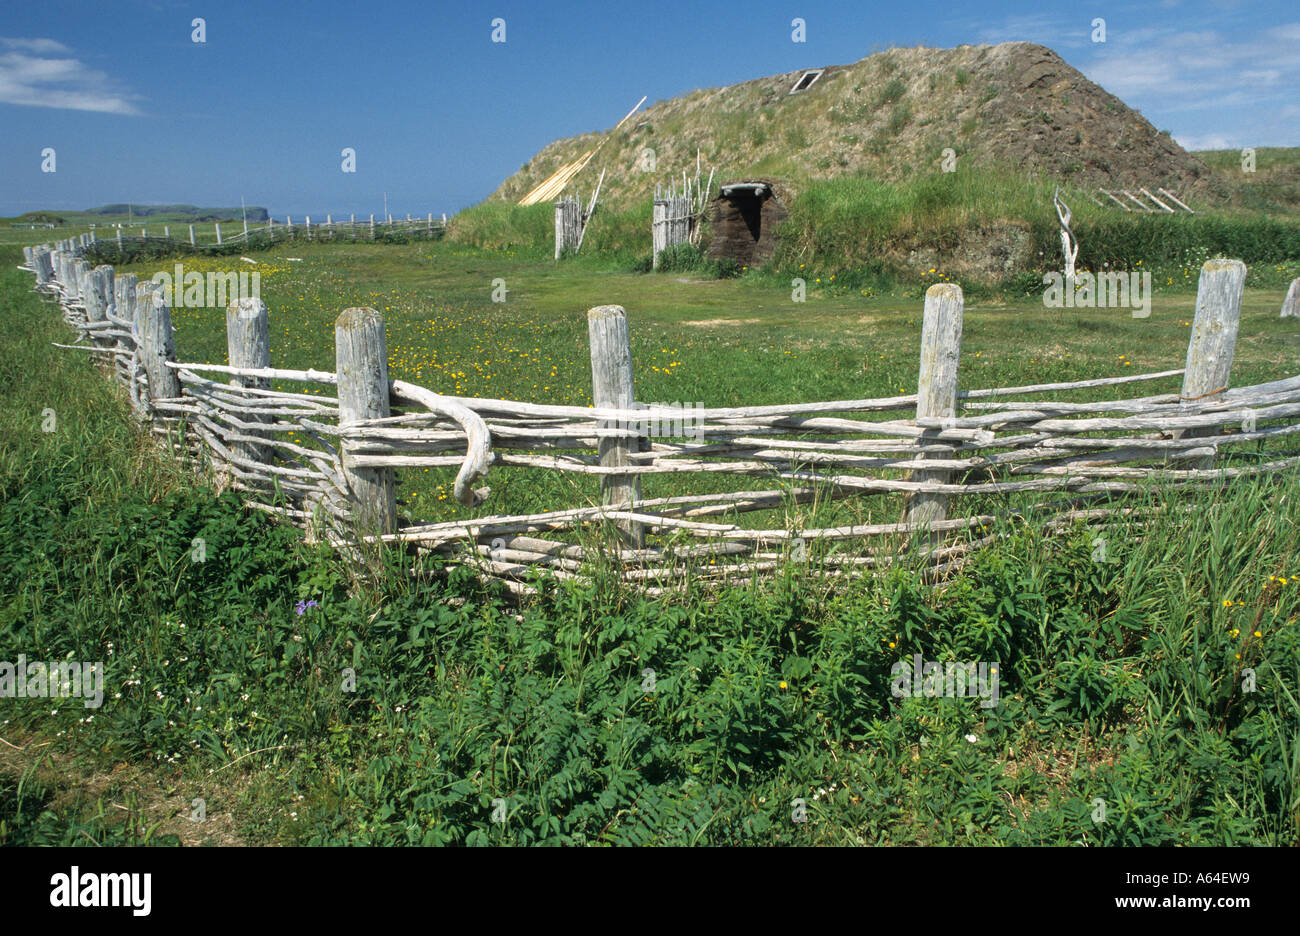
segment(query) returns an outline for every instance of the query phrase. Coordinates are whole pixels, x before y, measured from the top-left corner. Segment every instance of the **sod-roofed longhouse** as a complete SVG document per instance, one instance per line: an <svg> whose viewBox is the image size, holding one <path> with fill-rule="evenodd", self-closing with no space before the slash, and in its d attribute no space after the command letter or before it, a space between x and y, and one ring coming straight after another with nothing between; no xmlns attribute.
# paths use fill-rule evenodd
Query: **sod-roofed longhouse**
<svg viewBox="0 0 1300 936"><path fill-rule="evenodd" d="M750 178L725 181L721 184L718 197L712 201L709 212L709 239L706 255L713 260L729 259L745 266L758 266L772 259L776 244L773 227L788 216L786 205L788 195L781 184L772 180Z"/></svg>

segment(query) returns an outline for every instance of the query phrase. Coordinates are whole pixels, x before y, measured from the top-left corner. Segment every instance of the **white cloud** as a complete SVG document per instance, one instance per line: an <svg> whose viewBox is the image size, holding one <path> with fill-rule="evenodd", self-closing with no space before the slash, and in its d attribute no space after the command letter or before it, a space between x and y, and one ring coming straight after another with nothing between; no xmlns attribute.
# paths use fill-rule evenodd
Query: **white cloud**
<svg viewBox="0 0 1300 936"><path fill-rule="evenodd" d="M1174 140L1187 151L1234 149L1239 148L1232 138L1224 134L1212 133L1203 135L1175 135Z"/></svg>
<svg viewBox="0 0 1300 936"><path fill-rule="evenodd" d="M22 38L12 38L0 37L0 44L7 48L19 49L34 53L67 53L71 51L63 44L51 39L45 38L30 39Z"/></svg>
<svg viewBox="0 0 1300 936"><path fill-rule="evenodd" d="M1300 24L1287 24L1231 40L1214 31L1143 30L1141 34L1119 32L1105 48L1099 48L1095 59L1081 68L1091 79L1121 97L1134 94L1159 94L1174 97L1238 89L1252 93L1283 85L1293 87L1300 82L1300 64L1294 57L1292 45L1300 35Z"/></svg>
<svg viewBox="0 0 1300 936"><path fill-rule="evenodd" d="M132 100L137 96L128 94L107 74L89 67L73 56L71 50L55 40L46 38L0 38L0 91L0 103L131 115L140 113Z"/></svg>
<svg viewBox="0 0 1300 936"><path fill-rule="evenodd" d="M1108 58L1088 69L1090 79L1117 96L1125 98L1129 95L1153 90L1161 92L1178 79L1173 62L1165 58L1137 57L1123 55Z"/></svg>

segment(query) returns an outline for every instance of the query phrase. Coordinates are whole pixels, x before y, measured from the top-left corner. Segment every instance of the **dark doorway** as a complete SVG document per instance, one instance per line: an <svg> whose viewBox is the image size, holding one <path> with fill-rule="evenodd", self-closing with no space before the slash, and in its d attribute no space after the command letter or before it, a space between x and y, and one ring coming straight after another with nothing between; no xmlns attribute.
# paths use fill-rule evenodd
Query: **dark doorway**
<svg viewBox="0 0 1300 936"><path fill-rule="evenodd" d="M714 200L710 215L711 231L707 255L712 259L730 259L745 266L760 265L773 257L775 246L772 225L786 217L787 213L769 182L761 180L724 183L720 188L720 196Z"/></svg>

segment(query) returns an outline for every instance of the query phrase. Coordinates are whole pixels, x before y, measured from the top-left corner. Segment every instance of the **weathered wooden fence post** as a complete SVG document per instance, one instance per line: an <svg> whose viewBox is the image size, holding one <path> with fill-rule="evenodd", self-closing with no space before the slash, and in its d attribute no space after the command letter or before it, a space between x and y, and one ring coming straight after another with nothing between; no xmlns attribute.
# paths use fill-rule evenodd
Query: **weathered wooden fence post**
<svg viewBox="0 0 1300 936"><path fill-rule="evenodd" d="M118 318L135 323L136 291L137 276L133 273L115 274L114 281L114 298L115 314Z"/></svg>
<svg viewBox="0 0 1300 936"><path fill-rule="evenodd" d="M588 310L588 325L593 384L594 407L630 410L634 408L634 389L628 325L624 308L614 305L603 305ZM625 505L632 510L640 496L640 480L638 475L611 474L601 474L602 503L608 505ZM616 438L602 437L598 439L598 452L602 467L621 467L632 465L631 455L639 450L636 435ZM620 520L618 526L636 549L644 545L644 528L641 523ZM632 429L626 420L598 420L597 427L609 429Z"/></svg>
<svg viewBox="0 0 1300 936"><path fill-rule="evenodd" d="M336 365L340 429L358 420L389 417L390 413L390 386L388 378L386 340L382 315L374 308L348 308L337 318L335 327ZM390 468L352 468L349 464L349 444L341 442L343 474L349 488L348 495L354 506L356 524L363 535L395 532L397 523L394 471Z"/></svg>
<svg viewBox="0 0 1300 936"><path fill-rule="evenodd" d="M221 230L219 222L214 222L216 242L219 246L222 242Z"/></svg>
<svg viewBox="0 0 1300 936"><path fill-rule="evenodd" d="M931 286L926 293L923 318L918 386L917 417L955 418L964 300L961 288L955 283L939 283ZM948 494L914 491L908 499L905 513L906 523L924 525L947 519ZM911 474L912 481L948 483L951 472L919 470ZM932 441L942 429L925 429L920 437L921 442ZM933 535L916 540L933 545L939 537ZM924 453L917 453L917 459L925 459Z"/></svg>
<svg viewBox="0 0 1300 936"><path fill-rule="evenodd" d="M126 383L132 400L138 409L139 403L133 382L133 368L130 362L135 353L138 337L138 327L136 317L136 284L137 278L134 272L114 275L113 292L114 315L119 319L128 322L132 338L118 338L115 365L118 376Z"/></svg>
<svg viewBox="0 0 1300 936"><path fill-rule="evenodd" d="M108 307L113 304L114 274L113 266L101 264L86 274L83 300L87 322L107 322ZM93 332L90 336L94 345L104 348L117 343Z"/></svg>
<svg viewBox="0 0 1300 936"><path fill-rule="evenodd" d="M43 285L48 286L55 281L55 270L54 263L55 255L50 249L45 249L39 254L38 261L43 279Z"/></svg>
<svg viewBox="0 0 1300 936"><path fill-rule="evenodd" d="M72 299L83 301L83 316L84 314L84 298L87 287L86 281L92 266L87 261L77 258L72 265Z"/></svg>
<svg viewBox="0 0 1300 936"><path fill-rule="evenodd" d="M228 345L228 362L231 367L254 368L270 368L269 318L267 307L259 298L243 298L233 302L227 307L226 318ZM250 442L231 442L231 453L247 460L260 463L270 461L267 447ZM229 383L234 387L270 389L271 379L237 375ZM248 423L265 423L271 421L271 417L261 414L245 414L241 418ZM256 434L255 430L243 429L244 434Z"/></svg>
<svg viewBox="0 0 1300 936"><path fill-rule="evenodd" d="M307 240L311 240L312 236L310 216L305 216L305 236Z"/></svg>
<svg viewBox="0 0 1300 936"><path fill-rule="evenodd" d="M375 240L375 225L374 214L370 213L369 220L370 238L372 241Z"/></svg>
<svg viewBox="0 0 1300 936"><path fill-rule="evenodd" d="M181 392L178 371L165 365L167 361L176 362L170 306L160 285L151 283L137 284L137 319L140 342L140 360L148 381L148 397L150 401L179 397Z"/></svg>
<svg viewBox="0 0 1300 936"><path fill-rule="evenodd" d="M1300 317L1300 277L1296 277L1290 284L1289 289L1283 303L1280 313L1281 317Z"/></svg>
<svg viewBox="0 0 1300 936"><path fill-rule="evenodd" d="M555 259L559 259L562 253L567 249L576 250L581 236L582 219L580 199L569 196L554 203L555 211Z"/></svg>
<svg viewBox="0 0 1300 936"><path fill-rule="evenodd" d="M190 223L189 228L189 241L191 246L195 246L195 238L194 225Z"/></svg>
<svg viewBox="0 0 1300 936"><path fill-rule="evenodd" d="M1200 274L1194 320L1186 359L1184 379L1180 399L1180 411L1193 411L1217 399L1228 386L1240 318L1240 307L1247 269L1241 261L1225 259L1212 259L1204 263ZM1205 428L1175 430L1174 439L1195 438L1212 434L1212 430ZM1213 454L1198 458L1194 467L1203 470L1213 468Z"/></svg>
<svg viewBox="0 0 1300 936"><path fill-rule="evenodd" d="M76 268L77 260L70 250L63 253L62 268L59 279L64 288L66 302L75 301L79 296L77 284Z"/></svg>
<svg viewBox="0 0 1300 936"><path fill-rule="evenodd" d="M52 255L50 251L42 248L35 251L33 255L33 265L36 275L37 286L46 286L53 277Z"/></svg>
<svg viewBox="0 0 1300 936"><path fill-rule="evenodd" d="M164 237L170 238L170 230L169 225L164 225Z"/></svg>
<svg viewBox="0 0 1300 936"><path fill-rule="evenodd" d="M116 232L116 237L118 253L120 258L122 251L122 227L119 225Z"/></svg>

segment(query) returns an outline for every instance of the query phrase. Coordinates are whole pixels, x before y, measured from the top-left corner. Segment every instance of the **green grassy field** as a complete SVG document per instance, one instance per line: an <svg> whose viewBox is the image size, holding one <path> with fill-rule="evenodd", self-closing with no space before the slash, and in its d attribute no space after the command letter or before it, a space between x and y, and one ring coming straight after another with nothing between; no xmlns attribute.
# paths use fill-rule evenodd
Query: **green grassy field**
<svg viewBox="0 0 1300 936"><path fill-rule="evenodd" d="M794 567L767 584L648 601L608 581L549 589L519 605L463 576L411 575L428 561L388 554L379 579L355 581L344 562L192 480L144 441L119 394L85 358L51 348L67 331L6 248L0 252L0 555L0 643L39 659L106 659L108 700L101 711L0 701L0 842L457 843L1300 844L1300 645L1297 641L1300 488L1293 477L1188 496L1143 495L1158 517L1145 536L1121 523L1046 537L1018 521L998 524L999 542L943 587L926 586L906 563L880 580L845 587ZM726 404L892 395L915 390L921 305L916 286L871 296L810 274L808 303L792 303L788 286L759 271L731 279L624 272L595 258L557 264L527 251L488 251L452 244L307 246L255 254L271 316L273 364L332 369L332 320L348 305L372 305L386 314L392 375L446 393L589 404L585 309L617 303L629 311L638 399ZM1194 305L1194 280L1162 285L1148 320L1122 310L1050 311L1031 301L990 297L967 304L960 385L977 388L1181 367ZM1248 289L1232 377L1236 385L1298 373L1300 332L1277 317L1282 288ZM891 664L920 653L926 660L995 661L1003 673L1000 704L984 710L972 700L891 697ZM182 360L224 362L222 310L176 309L176 344ZM572 504L567 482L516 478L493 468L494 510ZM424 516L461 515L437 494L436 472L407 509ZM231 258L183 259L186 269L231 268ZM212 825L187 822L192 798L203 797ZM1113 563L1092 562L1096 534L1107 536ZM209 562L188 560L195 535L209 542ZM40 431L45 407L59 414L56 432ZM490 301L495 278L506 281L507 302ZM356 692L340 689L344 668L356 671ZM1256 692L1241 690L1245 667L1257 674ZM803 800L808 822L792 822L793 800Z"/></svg>

